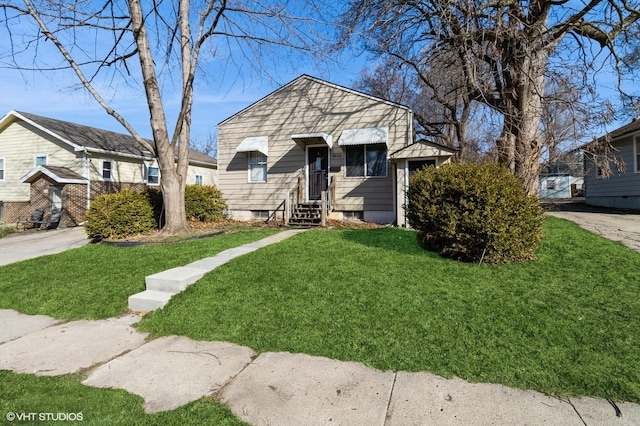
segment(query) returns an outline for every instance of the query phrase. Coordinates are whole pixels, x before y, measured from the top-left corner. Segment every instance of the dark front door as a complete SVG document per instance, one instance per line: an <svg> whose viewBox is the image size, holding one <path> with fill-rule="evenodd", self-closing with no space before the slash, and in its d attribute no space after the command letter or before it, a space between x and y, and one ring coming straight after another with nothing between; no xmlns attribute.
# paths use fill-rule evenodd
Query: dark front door
<svg viewBox="0 0 640 426"><path fill-rule="evenodd" d="M328 169L329 163L328 158L329 154L328 147L308 147L308 154L309 186L308 188L309 200L320 200L322 191L326 190L328 185Z"/></svg>

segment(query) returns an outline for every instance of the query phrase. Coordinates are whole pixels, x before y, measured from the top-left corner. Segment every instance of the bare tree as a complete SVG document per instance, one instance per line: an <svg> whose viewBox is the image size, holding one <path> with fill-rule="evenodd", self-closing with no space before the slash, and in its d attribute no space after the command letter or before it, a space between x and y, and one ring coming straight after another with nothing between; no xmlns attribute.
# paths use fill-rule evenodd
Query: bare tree
<svg viewBox="0 0 640 426"><path fill-rule="evenodd" d="M506 165L523 183L528 193L536 194L542 146L541 121L548 73L552 64L558 68L564 64L579 65L587 72L595 55L608 56L616 72L622 73L622 62L628 50L638 44L633 37L640 15L640 6L637 1L615 0L593 0L585 3L553 0L520 1L420 0L398 2L391 0L352 0L342 22L348 30L343 36L344 40L358 35L365 40L369 49L398 57L420 68L425 52L437 52L442 50L455 54L456 61L450 64L457 66L464 79L464 89L469 99L487 106L502 115L502 130L496 142L499 161Z"/></svg>
<svg viewBox="0 0 640 426"><path fill-rule="evenodd" d="M142 146L156 156L162 177L161 182L167 220L162 232L171 234L183 232L188 228L184 207L184 192L187 174L192 104L195 78L201 64L201 54L243 63L247 67L261 67L265 48L291 49L312 52L318 44L319 28L326 31L318 15L317 2L299 2L293 5L291 1L233 0L174 1L158 0L143 2L139 0L65 1L40 0L0 1L0 21L10 48L6 62L19 69L71 69L84 87L108 113L114 117ZM126 119L110 106L104 87L99 86L99 76L107 73L112 80L122 76L137 79L146 96L153 142L146 142ZM164 88L173 84L179 86L181 105L173 126L169 125L166 113ZM41 63L39 53L47 48L45 41L52 42L64 62L51 65ZM132 68L132 61L138 61L139 70Z"/></svg>
<svg viewBox="0 0 640 426"><path fill-rule="evenodd" d="M211 157L216 158L218 153L217 134L209 132L204 136L200 136L192 138L191 145L194 149Z"/></svg>

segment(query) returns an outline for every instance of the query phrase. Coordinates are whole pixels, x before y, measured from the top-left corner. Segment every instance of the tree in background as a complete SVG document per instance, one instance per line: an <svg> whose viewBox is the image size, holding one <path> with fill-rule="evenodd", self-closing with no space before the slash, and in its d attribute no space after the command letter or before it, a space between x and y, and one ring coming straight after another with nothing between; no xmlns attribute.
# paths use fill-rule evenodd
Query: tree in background
<svg viewBox="0 0 640 426"><path fill-rule="evenodd" d="M58 1L44 0L0 1L0 28L4 30L5 52L2 56L3 63L24 70L72 70L85 90L147 150L156 157L162 177L161 182L166 220L163 232L172 234L188 230L184 202L190 140L190 129L194 82L207 62L241 63L245 69L264 69L262 62L278 53L297 51L319 54L320 29L326 34L326 26L318 12L319 2L298 2L294 7L286 0L209 0L196 2L188 0L142 2L138 0ZM153 142L149 142L117 111L110 106L109 100L127 80L143 91L148 106ZM179 111L172 125L167 121L167 106L172 100L167 92L175 86L179 87ZM51 44L55 47L62 61L42 62Z"/></svg>
<svg viewBox="0 0 640 426"><path fill-rule="evenodd" d="M637 34L640 6L637 1L613 0L594 0L587 3L550 0L520 1L419 0L408 2L399 2L391 0L350 0L348 10L343 17L343 43L356 37L364 41L365 48L377 54L396 58L418 71L429 70L434 61L426 60L441 52L452 59L445 63L449 76L462 77L462 92L457 95L489 108L500 116L502 123L496 145L498 160L520 179L529 194L536 193L543 144L541 134L542 116L549 75L555 70L580 69L584 87L599 65L611 69L620 77L624 75L624 62L637 48Z"/></svg>

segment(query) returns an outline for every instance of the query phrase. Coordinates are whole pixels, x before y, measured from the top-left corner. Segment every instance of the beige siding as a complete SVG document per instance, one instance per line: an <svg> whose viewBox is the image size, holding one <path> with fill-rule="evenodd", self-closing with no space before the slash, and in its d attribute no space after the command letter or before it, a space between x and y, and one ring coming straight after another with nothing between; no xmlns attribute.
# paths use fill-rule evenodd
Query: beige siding
<svg viewBox="0 0 640 426"><path fill-rule="evenodd" d="M111 156L104 154L92 154L90 161L90 176L92 181L102 181L102 169L104 160L111 161L112 163L112 181L122 183L144 183L145 179L145 174L144 165L141 160Z"/></svg>
<svg viewBox="0 0 640 426"><path fill-rule="evenodd" d="M339 172L329 173L336 181L336 203L338 209L392 211L394 194L390 163L387 177L365 178L345 178L344 156L338 144L341 132L346 129L389 126L389 153L401 148L409 143L409 110L364 96L307 78L302 78L270 95L246 110L220 124L218 129L219 153L219 185L227 200L231 210L274 210L280 205L296 184L298 176L304 175L306 151L292 140L291 136L295 134L325 133L331 135L334 143L331 155L331 166L342 166ZM236 148L244 138L251 136L265 136L269 137L267 164L268 179L266 183L248 183L247 153L236 153Z"/></svg>
<svg viewBox="0 0 640 426"><path fill-rule="evenodd" d="M4 158L5 168L4 180L0 182L0 201L12 202L19 201L28 201L30 197L30 185L26 183L20 183L21 178L35 167L35 155L45 154L48 158L48 165L53 165L67 167L81 173L82 167L81 153L75 153L47 134L20 121L15 121L0 131L0 158Z"/></svg>
<svg viewBox="0 0 640 426"><path fill-rule="evenodd" d="M190 165L188 169L187 184L195 184L195 175L203 175L203 185L217 185L217 169L199 166Z"/></svg>

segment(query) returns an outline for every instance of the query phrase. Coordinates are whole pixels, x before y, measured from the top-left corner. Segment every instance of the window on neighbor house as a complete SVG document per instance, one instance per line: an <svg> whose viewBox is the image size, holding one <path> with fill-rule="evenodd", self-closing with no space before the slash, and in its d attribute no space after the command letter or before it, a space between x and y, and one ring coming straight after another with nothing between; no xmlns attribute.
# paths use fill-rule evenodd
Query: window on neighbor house
<svg viewBox="0 0 640 426"><path fill-rule="evenodd" d="M150 185L157 185L159 184L160 176L159 168L157 167L151 167L151 166L147 168L147 183Z"/></svg>
<svg viewBox="0 0 640 426"><path fill-rule="evenodd" d="M256 151L248 152L249 182L267 182L267 157L260 152Z"/></svg>
<svg viewBox="0 0 640 426"><path fill-rule="evenodd" d="M546 182L546 186L547 190L555 190L556 184L555 179L547 179Z"/></svg>
<svg viewBox="0 0 640 426"><path fill-rule="evenodd" d="M387 175L387 148L385 144L371 144L367 145L361 145L345 146L346 154L346 177L383 177Z"/></svg>
<svg viewBox="0 0 640 426"><path fill-rule="evenodd" d="M203 185L203 175L196 174L195 177L195 185Z"/></svg>
<svg viewBox="0 0 640 426"><path fill-rule="evenodd" d="M5 162L4 158L0 158L0 181L2 181L4 180L5 170Z"/></svg>
<svg viewBox="0 0 640 426"><path fill-rule="evenodd" d="M635 172L640 172L640 138L636 138L634 143L635 145Z"/></svg>
<svg viewBox="0 0 640 426"><path fill-rule="evenodd" d="M103 160L102 163L102 176L103 180L105 180L109 181L113 179L113 175L112 168L113 164L112 161L108 160Z"/></svg>
<svg viewBox="0 0 640 426"><path fill-rule="evenodd" d="M45 154L38 154L37 156L36 154L34 161L35 167L40 166L46 166L47 164L47 155Z"/></svg>

